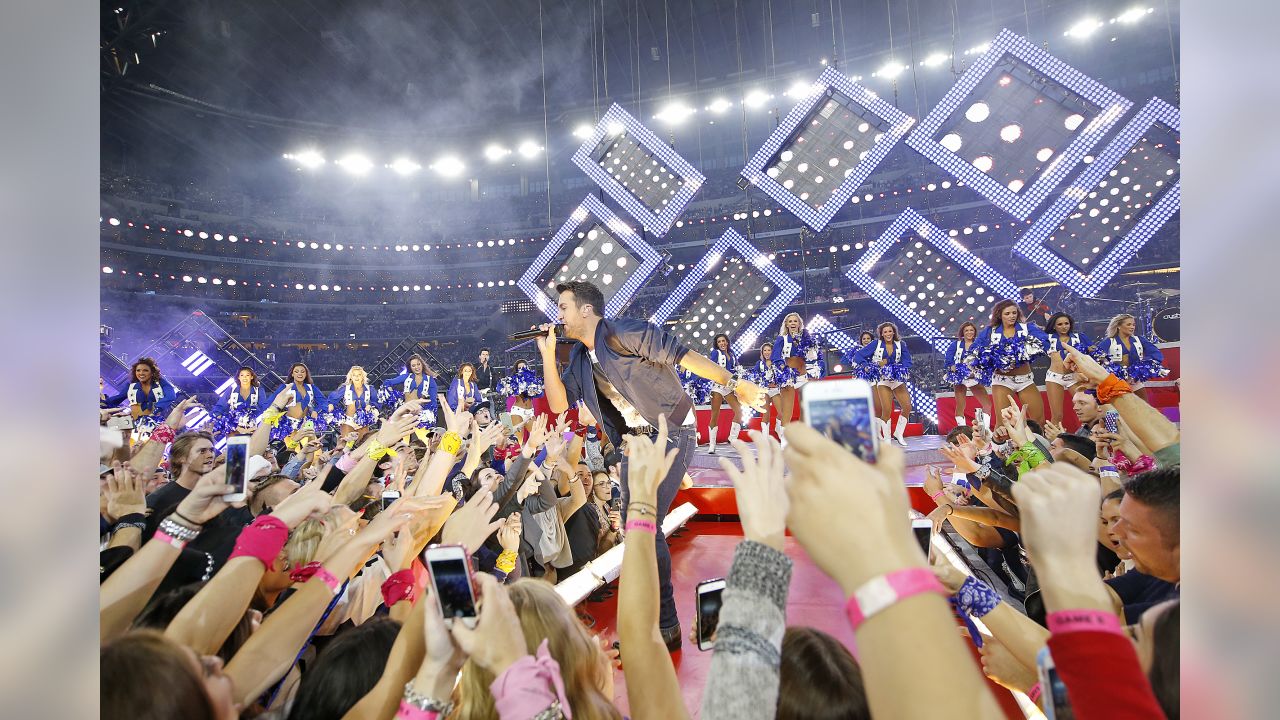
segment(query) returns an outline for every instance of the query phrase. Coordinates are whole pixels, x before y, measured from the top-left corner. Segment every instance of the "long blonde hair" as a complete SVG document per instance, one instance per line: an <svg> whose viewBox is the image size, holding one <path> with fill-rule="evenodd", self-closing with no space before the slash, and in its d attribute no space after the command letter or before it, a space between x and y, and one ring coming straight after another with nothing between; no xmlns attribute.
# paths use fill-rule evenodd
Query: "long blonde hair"
<svg viewBox="0 0 1280 720"><path fill-rule="evenodd" d="M1115 316L1109 322L1106 333L1107 337L1112 338L1116 337L1118 334L1120 325L1127 320L1135 320L1134 316L1130 314L1126 314L1122 313Z"/></svg>
<svg viewBox="0 0 1280 720"><path fill-rule="evenodd" d="M800 314L796 312L789 312L782 320L780 335L785 336L789 335L787 328L789 319L794 316L799 321L800 327L800 333L803 334L805 327L804 321Z"/></svg>
<svg viewBox="0 0 1280 720"><path fill-rule="evenodd" d="M346 382L354 388L354 378L358 376L361 378L361 385L368 385L368 376L363 367L358 365L351 367L346 375Z"/></svg>
<svg viewBox="0 0 1280 720"><path fill-rule="evenodd" d="M523 578L512 583L507 589L521 623L528 651L534 653L543 640L547 638L550 653L559 663L567 697L575 720L621 720L622 716L602 690L610 678L599 644L586 630L573 611L548 583L537 579ZM455 691L455 709L449 720L494 720L498 717L490 689L495 676L468 660L463 667L460 680Z"/></svg>

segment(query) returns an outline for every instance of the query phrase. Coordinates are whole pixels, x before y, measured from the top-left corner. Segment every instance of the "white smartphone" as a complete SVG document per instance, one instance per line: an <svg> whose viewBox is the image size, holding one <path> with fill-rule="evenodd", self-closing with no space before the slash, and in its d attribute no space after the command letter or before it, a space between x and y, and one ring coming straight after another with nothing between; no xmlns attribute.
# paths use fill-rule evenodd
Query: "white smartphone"
<svg viewBox="0 0 1280 720"><path fill-rule="evenodd" d="M706 580L698 584L696 588L697 627L697 648L704 651L712 649L714 645L713 637L717 629L722 602L722 595L726 582L724 578Z"/></svg>
<svg viewBox="0 0 1280 720"><path fill-rule="evenodd" d="M247 467L249 436L245 435L234 435L227 438L225 449L226 459L226 483L234 486L238 489L221 497L226 502L238 502L246 499L249 478Z"/></svg>
<svg viewBox="0 0 1280 720"><path fill-rule="evenodd" d="M982 407L978 407L974 413L974 427L978 426L987 427L986 414Z"/></svg>
<svg viewBox="0 0 1280 720"><path fill-rule="evenodd" d="M801 391L802 412L806 423L823 433L866 462L874 463L877 457L878 439L872 423L873 409L872 388L865 380L851 378L807 383Z"/></svg>
<svg viewBox="0 0 1280 720"><path fill-rule="evenodd" d="M383 492L381 495L381 510L385 510L393 503L401 498L401 493L397 491L392 491L388 490Z"/></svg>
<svg viewBox="0 0 1280 720"><path fill-rule="evenodd" d="M461 545L433 545L423 551L423 561L429 571L435 590L435 596L446 625L451 626L454 619L460 619L468 628L474 628L477 621L477 611L470 556Z"/></svg>
<svg viewBox="0 0 1280 720"><path fill-rule="evenodd" d="M1074 720L1074 713L1067 692L1067 688L1058 673L1048 647L1043 647L1037 655L1037 668L1042 694L1042 710L1047 720Z"/></svg>

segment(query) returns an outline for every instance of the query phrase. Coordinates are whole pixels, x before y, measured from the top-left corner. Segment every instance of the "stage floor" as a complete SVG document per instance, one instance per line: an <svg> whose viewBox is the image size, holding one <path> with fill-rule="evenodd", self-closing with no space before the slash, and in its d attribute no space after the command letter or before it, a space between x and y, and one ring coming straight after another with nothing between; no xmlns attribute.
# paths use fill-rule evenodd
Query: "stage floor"
<svg viewBox="0 0 1280 720"><path fill-rule="evenodd" d="M719 460L726 457L737 464L739 453L732 445L718 443L715 455L708 454L706 446L698 446L690 462L688 473L693 481L693 487L679 492L674 505L690 501L698 510L700 516L737 516L737 507L731 480L719 465ZM926 467L931 464L950 465L940 450L945 444L945 437L936 435L907 437L905 482L914 508L926 514L935 507L923 489Z"/></svg>

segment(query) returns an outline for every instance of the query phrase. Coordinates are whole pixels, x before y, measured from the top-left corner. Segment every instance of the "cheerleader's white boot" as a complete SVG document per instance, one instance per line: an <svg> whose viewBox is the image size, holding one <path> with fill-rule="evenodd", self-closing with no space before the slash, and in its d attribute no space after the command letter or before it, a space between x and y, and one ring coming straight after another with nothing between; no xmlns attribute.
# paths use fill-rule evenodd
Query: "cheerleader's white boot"
<svg viewBox="0 0 1280 720"><path fill-rule="evenodd" d="M708 454L715 454L716 450L718 427L711 427L709 430Z"/></svg>
<svg viewBox="0 0 1280 720"><path fill-rule="evenodd" d="M732 423L728 437L728 442L739 438L741 431L741 424L737 422Z"/></svg>
<svg viewBox="0 0 1280 720"><path fill-rule="evenodd" d="M780 447L785 448L787 444L785 436L785 430L784 425L778 424L776 428L776 432L779 440Z"/></svg>
<svg viewBox="0 0 1280 720"><path fill-rule="evenodd" d="M877 417L878 418L873 418L880 442L886 444L890 442L890 428L887 422Z"/></svg>
<svg viewBox="0 0 1280 720"><path fill-rule="evenodd" d="M966 419L962 416L954 416L955 421L957 427L961 427L966 425Z"/></svg>
<svg viewBox="0 0 1280 720"><path fill-rule="evenodd" d="M904 435L908 422L906 415L900 415L895 425L893 438L901 445L905 448L907 445Z"/></svg>

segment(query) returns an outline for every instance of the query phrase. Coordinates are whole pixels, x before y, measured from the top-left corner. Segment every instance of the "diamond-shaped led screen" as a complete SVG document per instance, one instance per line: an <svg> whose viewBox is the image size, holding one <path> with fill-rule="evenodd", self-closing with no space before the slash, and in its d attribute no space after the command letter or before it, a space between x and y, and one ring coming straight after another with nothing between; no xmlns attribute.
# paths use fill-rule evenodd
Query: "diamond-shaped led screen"
<svg viewBox="0 0 1280 720"><path fill-rule="evenodd" d="M779 202L815 230L822 230L892 148L909 130L915 120L833 68L828 68L811 87L808 93L788 114L743 169L742 176Z"/></svg>
<svg viewBox="0 0 1280 720"><path fill-rule="evenodd" d="M1014 249L1081 296L1094 297L1180 207L1180 112L1156 97L1144 106L1077 179L1070 183L1051 206L1017 242Z"/></svg>
<svg viewBox="0 0 1280 720"><path fill-rule="evenodd" d="M906 140L908 144L1014 216L1024 220L1058 186L1079 160L1117 124L1133 103L1006 29L992 42L988 52L975 62Z"/></svg>

